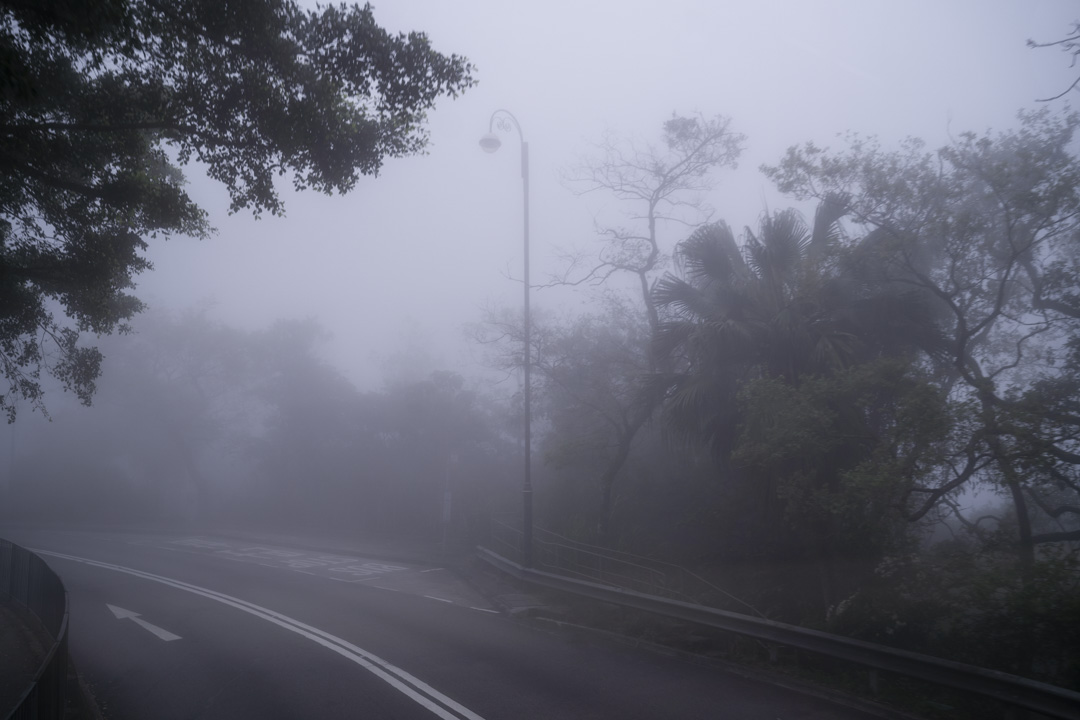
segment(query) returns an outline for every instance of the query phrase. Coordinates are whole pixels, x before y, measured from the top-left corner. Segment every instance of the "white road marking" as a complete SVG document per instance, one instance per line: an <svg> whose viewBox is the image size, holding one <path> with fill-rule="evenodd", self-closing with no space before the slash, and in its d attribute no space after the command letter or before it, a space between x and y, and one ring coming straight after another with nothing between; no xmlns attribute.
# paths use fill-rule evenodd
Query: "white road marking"
<svg viewBox="0 0 1080 720"><path fill-rule="evenodd" d="M501 614L500 611L492 609L475 607L470 607L470 609L477 610L483 612L491 613L496 614Z"/></svg>
<svg viewBox="0 0 1080 720"><path fill-rule="evenodd" d="M207 554L219 558L290 570L315 576L349 582L364 582L387 573L407 571L408 567L377 562L355 557L324 552L312 552L286 549L250 543L230 543L199 537L189 537L169 541L155 547Z"/></svg>
<svg viewBox="0 0 1080 720"><path fill-rule="evenodd" d="M484 720L480 716L405 671L361 648L338 637L277 612L229 595L158 575L118 565L50 551L34 549L36 553L123 573L153 581L208 598L243 611L301 635L339 654L364 668L443 720Z"/></svg>
<svg viewBox="0 0 1080 720"><path fill-rule="evenodd" d="M216 549L228 548L227 544L217 541L201 538L194 537L171 541L175 544L212 549Z"/></svg>
<svg viewBox="0 0 1080 720"><path fill-rule="evenodd" d="M444 568L429 568L431 569L427 569L419 571L420 573L424 573L436 571L444 570Z"/></svg>
<svg viewBox="0 0 1080 720"><path fill-rule="evenodd" d="M453 601L451 600L446 599L434 596L426 595L422 596L429 599L437 600L446 603L453 603Z"/></svg>
<svg viewBox="0 0 1080 720"><path fill-rule="evenodd" d="M167 642L181 639L181 637L166 630L141 619L140 614L135 612L117 607L110 604L106 604L107 608L112 612L117 619L130 619L135 623L153 634L162 640Z"/></svg>

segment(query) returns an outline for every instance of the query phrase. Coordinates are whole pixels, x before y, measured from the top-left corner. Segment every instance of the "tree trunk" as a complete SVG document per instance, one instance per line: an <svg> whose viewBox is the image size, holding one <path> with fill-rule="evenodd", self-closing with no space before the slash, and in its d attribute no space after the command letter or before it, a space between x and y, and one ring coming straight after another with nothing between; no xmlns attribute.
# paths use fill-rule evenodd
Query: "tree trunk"
<svg viewBox="0 0 1080 720"><path fill-rule="evenodd" d="M615 454L608 462L600 478L601 494L601 507L598 522L598 534L603 544L610 544L613 489L616 481L629 456L634 438L648 417L650 413L641 410L631 423L622 427L619 433L617 449Z"/></svg>

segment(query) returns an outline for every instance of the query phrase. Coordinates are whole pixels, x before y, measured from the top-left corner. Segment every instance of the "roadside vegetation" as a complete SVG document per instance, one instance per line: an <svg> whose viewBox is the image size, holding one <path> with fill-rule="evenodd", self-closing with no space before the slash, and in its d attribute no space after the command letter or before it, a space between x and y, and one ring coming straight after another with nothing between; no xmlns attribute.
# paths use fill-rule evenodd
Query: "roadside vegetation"
<svg viewBox="0 0 1080 720"><path fill-rule="evenodd" d="M961 135L935 151L914 138L895 149L852 134L840 148L795 147L763 172L796 201L816 204L810 219L793 210L763 212L758 227L735 232L721 220L701 224L672 247L670 270L655 273L649 284L649 304L637 303L642 328L653 306L660 318L654 332L628 332L628 312L546 328L535 352L550 425L542 450L552 469L544 520L568 536L693 567L770 617L1069 686L1080 687L1080 566L1080 415L1077 404L1080 379L1080 165L1075 154L1076 116L1046 109L1020 115L1014 130ZM632 406L650 408L611 491L598 470L615 448L611 442L580 443L582 438L599 436L612 419L577 409L598 405L586 391L570 395L565 377L591 377L593 394L611 385L611 352L652 370L636 373ZM564 353L552 338L575 338L578 353ZM604 372L590 372L602 356Z"/></svg>

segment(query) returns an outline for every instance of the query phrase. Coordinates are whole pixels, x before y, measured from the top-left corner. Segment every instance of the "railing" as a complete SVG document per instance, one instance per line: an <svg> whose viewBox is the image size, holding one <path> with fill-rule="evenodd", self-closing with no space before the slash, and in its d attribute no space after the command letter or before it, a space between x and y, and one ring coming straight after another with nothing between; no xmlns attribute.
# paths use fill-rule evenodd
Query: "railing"
<svg viewBox="0 0 1080 720"><path fill-rule="evenodd" d="M68 620L68 599L66 590L59 578L40 557L22 547L0 538L0 600L9 600L19 604L35 616L53 641L32 682L13 709L5 716L7 720L61 720L65 714L68 658L67 640Z"/></svg>
<svg viewBox="0 0 1080 720"><path fill-rule="evenodd" d="M533 553L534 567L564 576L716 608L748 613L761 617L766 616L750 604L686 568L660 560L593 545L572 539L534 525L533 532ZM497 552L516 562L521 562L521 531L511 519L494 518L491 524L490 543Z"/></svg>
<svg viewBox="0 0 1080 720"><path fill-rule="evenodd" d="M1013 707L1031 710L1052 718L1075 720L1080 716L1080 693L1004 673L856 640L764 619L568 577L536 569L528 569L485 548L478 548L479 556L497 568L526 582L601 601L695 623L774 644L798 649L860 665L875 673L880 670L991 698Z"/></svg>

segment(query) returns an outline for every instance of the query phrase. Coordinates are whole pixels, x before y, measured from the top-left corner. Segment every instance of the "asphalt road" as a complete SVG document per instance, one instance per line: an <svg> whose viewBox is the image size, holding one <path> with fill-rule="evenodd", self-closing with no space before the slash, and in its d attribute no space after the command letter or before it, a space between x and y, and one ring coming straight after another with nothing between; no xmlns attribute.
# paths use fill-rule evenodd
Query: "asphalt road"
<svg viewBox="0 0 1080 720"><path fill-rule="evenodd" d="M865 720L863 714L694 663L600 642L587 642L532 629L506 616L444 567L360 556L340 549L330 552L222 537L0 529L0 534L39 552L60 575L70 594L70 651L109 720L359 718L432 720L698 718L744 720Z"/></svg>

